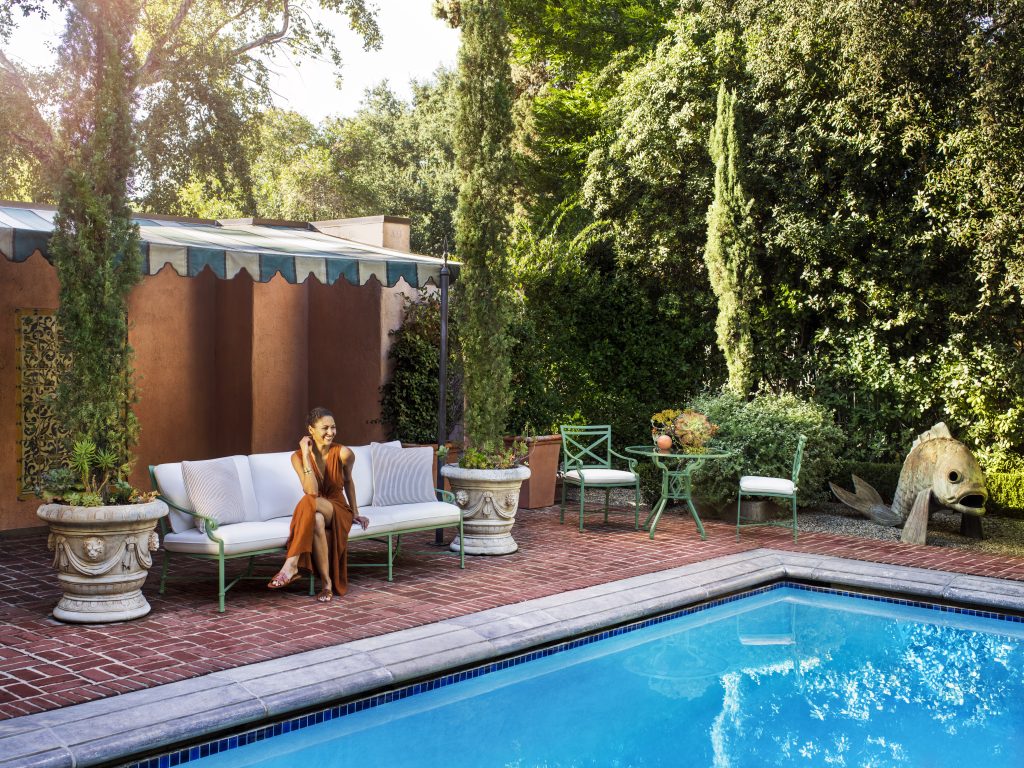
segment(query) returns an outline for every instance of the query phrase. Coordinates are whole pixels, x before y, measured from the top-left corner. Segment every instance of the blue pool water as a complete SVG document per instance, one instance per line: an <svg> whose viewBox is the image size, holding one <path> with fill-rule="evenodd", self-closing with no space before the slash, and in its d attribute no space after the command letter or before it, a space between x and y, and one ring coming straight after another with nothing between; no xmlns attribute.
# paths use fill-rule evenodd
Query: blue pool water
<svg viewBox="0 0 1024 768"><path fill-rule="evenodd" d="M703 610L234 749L197 760L195 768L380 766L514 766L518 768L577 766L828 766L999 767L1024 765L1024 627L1022 623L783 586Z"/></svg>

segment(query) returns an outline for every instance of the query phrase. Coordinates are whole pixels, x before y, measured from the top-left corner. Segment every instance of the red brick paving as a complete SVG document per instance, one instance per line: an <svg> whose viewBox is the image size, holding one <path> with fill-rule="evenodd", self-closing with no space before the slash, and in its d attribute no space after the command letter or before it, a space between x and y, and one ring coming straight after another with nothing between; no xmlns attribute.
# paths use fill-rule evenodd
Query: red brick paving
<svg viewBox="0 0 1024 768"><path fill-rule="evenodd" d="M271 593L259 582L242 582L230 592L226 614L216 613L215 569L205 564L177 559L171 571L200 577L171 583L165 596L158 595L159 554L144 590L154 610L145 618L119 624L80 626L59 623L48 615L60 597L43 534L0 541L0 719L52 709L234 667L446 619L455 616L762 547L1024 580L1024 558L975 554L932 546L915 546L822 534L803 533L795 546L788 531L770 528L747 529L737 544L732 526L707 520L708 540L701 542L690 519L672 512L661 519L655 541L632 529L621 514L605 525L595 516L581 535L570 520L559 526L556 508L520 511L514 534L521 547L517 554L493 558L468 557L465 571L459 571L457 558L403 553L396 566L394 583L388 584L381 569L351 569L349 595L321 606L296 585L282 593ZM424 534L404 542L407 549L431 548L432 535ZM353 560L373 544L355 544Z"/></svg>

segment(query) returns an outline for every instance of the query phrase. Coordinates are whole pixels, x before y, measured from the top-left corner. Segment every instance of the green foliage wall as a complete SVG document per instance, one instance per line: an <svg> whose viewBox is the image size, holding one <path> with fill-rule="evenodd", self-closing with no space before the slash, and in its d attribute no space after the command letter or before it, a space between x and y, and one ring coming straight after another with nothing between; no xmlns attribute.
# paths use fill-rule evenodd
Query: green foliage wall
<svg viewBox="0 0 1024 768"><path fill-rule="evenodd" d="M598 60L572 56L580 41L563 45L573 76L549 72L546 86L526 92L535 106L523 128L531 156L553 155L562 175L583 167L583 184L547 181L524 197L528 213L546 213L578 192L586 214L606 227L611 264L603 283L610 295L612 272L653 279L667 296L711 291L704 262L715 167L707 151L720 83L727 82L745 108L742 153L749 222L758 239L750 271L760 286L749 309L753 383L795 392L832 408L847 435L849 458L898 461L911 438L941 419L991 468L1015 468L1024 449L1024 324L1020 288L1021 194L1010 194L1024 155L1023 90L1009 83L1024 82L1021 5L934 0L896 8L881 0L818 3L813 0L682 2L665 35L637 38L638 46ZM709 371L722 370L722 356L713 348L703 352L698 331L682 349L698 351L689 359ZM605 324L573 340L581 351L624 339ZM614 379L602 378L606 394L623 392ZM634 378L657 379L659 374L646 369ZM565 302L561 293L536 302ZM570 90L553 96L551 82ZM537 31L548 47L561 44Z"/></svg>

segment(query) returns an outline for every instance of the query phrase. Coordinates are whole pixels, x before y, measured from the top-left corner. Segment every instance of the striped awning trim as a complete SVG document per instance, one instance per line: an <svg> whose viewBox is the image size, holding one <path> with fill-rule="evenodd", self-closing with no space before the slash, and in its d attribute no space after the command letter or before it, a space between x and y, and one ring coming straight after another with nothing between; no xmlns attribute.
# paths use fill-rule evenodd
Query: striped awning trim
<svg viewBox="0 0 1024 768"><path fill-rule="evenodd" d="M140 216L135 218L142 236L143 275L154 275L168 264L178 275L192 277L209 268L218 278L229 279L244 271L256 282L267 282L279 273L288 283L302 283L311 276L323 284L332 284L342 279L360 286L373 278L391 288L401 279L416 289L430 282L438 285L442 261L436 258L368 245L305 228L259 224L219 223L201 223L179 220L158 220ZM0 203L0 254L14 262L24 261L37 251L52 262L48 249L55 211L45 207L26 207ZM456 277L460 265L449 261L452 280Z"/></svg>

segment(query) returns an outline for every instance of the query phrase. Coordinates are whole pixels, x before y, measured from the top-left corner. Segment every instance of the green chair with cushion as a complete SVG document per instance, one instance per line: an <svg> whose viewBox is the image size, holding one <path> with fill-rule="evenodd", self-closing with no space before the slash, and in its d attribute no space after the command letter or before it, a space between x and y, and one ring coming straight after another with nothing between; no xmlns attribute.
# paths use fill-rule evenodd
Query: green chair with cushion
<svg viewBox="0 0 1024 768"><path fill-rule="evenodd" d="M621 487L633 487L635 492L634 527L639 530L640 483L636 468L637 460L617 453L611 449L611 429L609 425L572 426L564 425L560 427L563 450L563 478L560 511L560 522L564 522L566 491L568 485L579 487L579 531L583 532L585 492L589 489L605 490L604 517L608 522L610 489ZM613 466L613 458L625 463L627 469L618 469Z"/></svg>
<svg viewBox="0 0 1024 768"><path fill-rule="evenodd" d="M792 528L794 544L797 540L797 511L798 479L801 466L803 451L808 438L799 434L794 459L791 479L760 476L744 476L740 478L737 508L737 524L736 537L738 542L741 527L761 526L766 525ZM791 500L792 514L792 521L743 521L741 515L743 497L765 497L787 499Z"/></svg>

